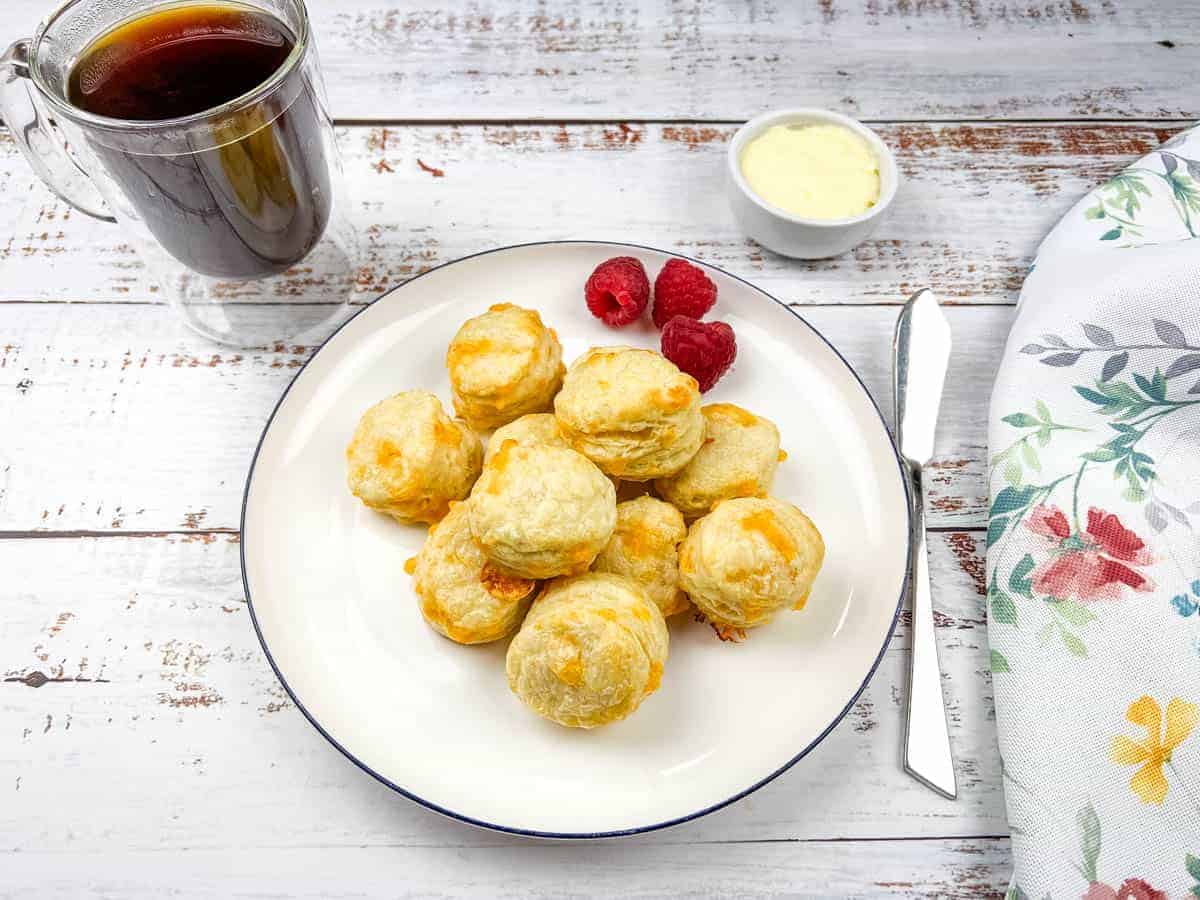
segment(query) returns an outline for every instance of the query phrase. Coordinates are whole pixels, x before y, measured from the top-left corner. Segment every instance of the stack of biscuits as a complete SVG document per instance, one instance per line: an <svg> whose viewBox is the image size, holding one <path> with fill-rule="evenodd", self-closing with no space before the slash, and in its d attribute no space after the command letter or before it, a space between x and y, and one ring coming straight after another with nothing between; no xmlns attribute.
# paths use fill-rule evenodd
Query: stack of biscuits
<svg viewBox="0 0 1200 900"><path fill-rule="evenodd" d="M729 402L703 405L696 381L657 352L627 347L593 347L564 370L558 337L534 311L504 302L462 324L445 354L456 418L427 390L408 390L383 400L364 413L346 450L349 489L367 506L403 522L431 525L421 552L407 564L425 621L445 638L468 645L509 638L506 667L510 688L533 711L563 726L591 728L628 717L660 684L670 645L666 618L695 607L723 639L744 637L744 629L764 624L785 607L802 608L824 558L820 532L797 507L769 496L777 464L785 458L775 424ZM478 433L492 432L485 451Z"/></svg>

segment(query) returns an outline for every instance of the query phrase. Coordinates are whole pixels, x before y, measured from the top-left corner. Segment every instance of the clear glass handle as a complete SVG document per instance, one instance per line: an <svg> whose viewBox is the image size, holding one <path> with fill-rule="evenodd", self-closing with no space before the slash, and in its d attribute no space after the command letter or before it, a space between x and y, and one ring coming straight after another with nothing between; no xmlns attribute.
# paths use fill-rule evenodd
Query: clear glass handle
<svg viewBox="0 0 1200 900"><path fill-rule="evenodd" d="M106 221L115 222L95 185L70 155L63 139L53 130L29 78L28 55L29 41L21 40L12 44L0 59L0 112L12 136L33 169L55 194L85 214Z"/></svg>

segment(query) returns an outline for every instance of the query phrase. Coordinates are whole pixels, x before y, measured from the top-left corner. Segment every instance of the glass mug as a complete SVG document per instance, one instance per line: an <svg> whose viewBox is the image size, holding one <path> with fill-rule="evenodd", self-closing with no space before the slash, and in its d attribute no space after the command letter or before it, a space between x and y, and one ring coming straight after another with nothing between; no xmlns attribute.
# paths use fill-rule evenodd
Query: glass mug
<svg viewBox="0 0 1200 900"><path fill-rule="evenodd" d="M118 223L170 302L196 332L219 342L247 347L283 339L320 339L343 317L359 271L361 246L351 221L320 69L303 0L163 3L150 0L69 0L45 19L31 40L15 42L0 61L0 112L31 166L57 195L90 216ZM254 14L285 28L293 44L279 68L256 88L210 109L168 119L110 118L73 104L71 80L87 79L72 69L103 69L106 35L149 14L194 12L201 8Z"/></svg>

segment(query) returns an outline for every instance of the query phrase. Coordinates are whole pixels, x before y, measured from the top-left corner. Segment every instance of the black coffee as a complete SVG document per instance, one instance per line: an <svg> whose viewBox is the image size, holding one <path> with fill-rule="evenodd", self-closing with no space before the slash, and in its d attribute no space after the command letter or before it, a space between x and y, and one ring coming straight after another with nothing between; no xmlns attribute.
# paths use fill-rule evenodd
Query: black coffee
<svg viewBox="0 0 1200 900"><path fill-rule="evenodd" d="M308 76L299 68L288 74L291 90L274 92L270 101L213 116L201 136L191 144L206 148L193 151L177 146L179 138L165 138L160 149L115 128L107 137L90 139L91 147L107 173L159 243L179 261L205 275L237 279L261 277L283 271L304 257L319 240L328 222L331 201L327 155L323 138L324 112ZM212 110L255 89L276 74L294 47L295 37L283 23L258 9L223 3L196 3L158 9L119 25L89 44L68 75L67 100L84 111L125 121L158 122ZM296 95L282 112L278 97Z"/></svg>

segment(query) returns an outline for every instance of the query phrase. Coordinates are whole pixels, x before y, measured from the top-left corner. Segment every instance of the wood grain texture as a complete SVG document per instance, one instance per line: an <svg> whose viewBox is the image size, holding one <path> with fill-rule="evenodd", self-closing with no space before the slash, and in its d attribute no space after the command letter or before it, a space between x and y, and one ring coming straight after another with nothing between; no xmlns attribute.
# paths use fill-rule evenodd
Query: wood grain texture
<svg viewBox="0 0 1200 900"><path fill-rule="evenodd" d="M431 267L486 248L534 240L585 238L635 241L707 259L797 305L858 370L890 420L889 345L898 302L927 283L948 299L956 347L929 490L933 579L946 694L963 795L949 804L903 775L899 762L910 626L905 615L871 686L831 736L790 772L735 806L687 826L614 844L560 845L520 841L458 825L399 798L345 761L304 720L273 677L251 630L237 564L241 488L254 444L281 390L313 349L287 344L238 352L215 347L186 332L168 310L122 231L73 213L41 187L0 130L0 572L0 797L0 896L604 896L661 897L755 896L996 897L1010 871L984 626L985 407L1017 293L1040 238L1081 194L1200 115L1189 80L1200 64L1200 5L1143 0L821 0L814 2L687 0L475 0L463 6L388 0L309 0L366 257L352 274L300 266L278 291L240 291L249 315L282 322L349 295L357 305ZM897 154L905 181L892 215L872 240L842 259L800 264L766 253L739 233L724 203L723 157L736 123L769 107L820 105L873 121ZM0 3L0 28L13 37L29 32L49 0Z"/></svg>
<svg viewBox="0 0 1200 900"><path fill-rule="evenodd" d="M0 304L0 422L6 423L5 440L0 443L0 532L235 530L239 525L243 484L257 440L282 391L312 350L290 344L241 352L216 347L189 332L166 307L116 304ZM987 394L1013 312L1008 307L956 307L948 310L956 342L929 482L929 519L935 527L977 527L984 524L986 485L983 477ZM854 366L891 422L890 347L897 311L894 307L808 307L803 314ZM256 317L280 321L312 308L273 305L251 310ZM797 461L804 456L794 444L801 437L783 435Z"/></svg>
<svg viewBox="0 0 1200 900"><path fill-rule="evenodd" d="M1200 103L1187 85L1200 60L1194 36L1200 28L1200 12L1194 4L1131 0L967 0L960 2L917 2L913 0L852 0L721 2L714 0L586 0L570 3L529 0L487 0L437 7L414 0L313 0L309 5L336 117L419 120L469 119L662 118L738 120L768 108L807 105L833 108L868 119L962 118L1195 117ZM49 3L11 2L0 5L0 31L13 38L29 34Z"/></svg>
<svg viewBox="0 0 1200 900"><path fill-rule="evenodd" d="M776 256L743 236L732 219L724 194L724 154L735 125L614 124L350 127L339 129L354 220L363 234L364 264L354 274L297 266L278 290L238 289L238 300L249 302L336 302L348 295L359 304L433 266L488 248L529 241L574 238L631 241L696 256L751 280L789 302L807 304L898 303L919 287L931 283L952 303L1012 303L1042 235L1079 197L1103 178L1176 132L1180 125L897 124L878 129L897 154L905 181L891 211L874 237L845 257L806 264ZM0 301L156 301L158 292L121 229L73 212L39 183L5 132L0 135Z"/></svg>
<svg viewBox="0 0 1200 900"><path fill-rule="evenodd" d="M418 898L531 898L539 900L601 896L647 900L651 898L840 897L962 900L1000 896L1006 886L1010 866L1007 839L882 841L865 844L838 842L666 846L633 841L585 845L525 844L471 849L392 846L198 850L183 854L106 852L74 855L66 866L60 855L29 852L3 855L0 888L10 898L76 898L83 894L146 900L177 894L202 898L360 898L374 895L407 900Z"/></svg>
<svg viewBox="0 0 1200 900"><path fill-rule="evenodd" d="M398 797L347 762L310 727L279 686L254 637L240 579L236 535L0 540L0 597L6 624L0 635L0 798L0 878L25 855L226 851L259 848L509 847L525 843L457 824ZM902 704L910 636L906 614L870 686L844 721L806 759L762 790L715 815L641 839L637 844L912 837L971 837L1005 834L984 619L982 538L968 533L935 534L930 547L951 736L959 766L960 799L946 802L901 771ZM929 877L946 877L933 861L914 849L912 860ZM683 876L680 888L698 888L705 870Z"/></svg>

